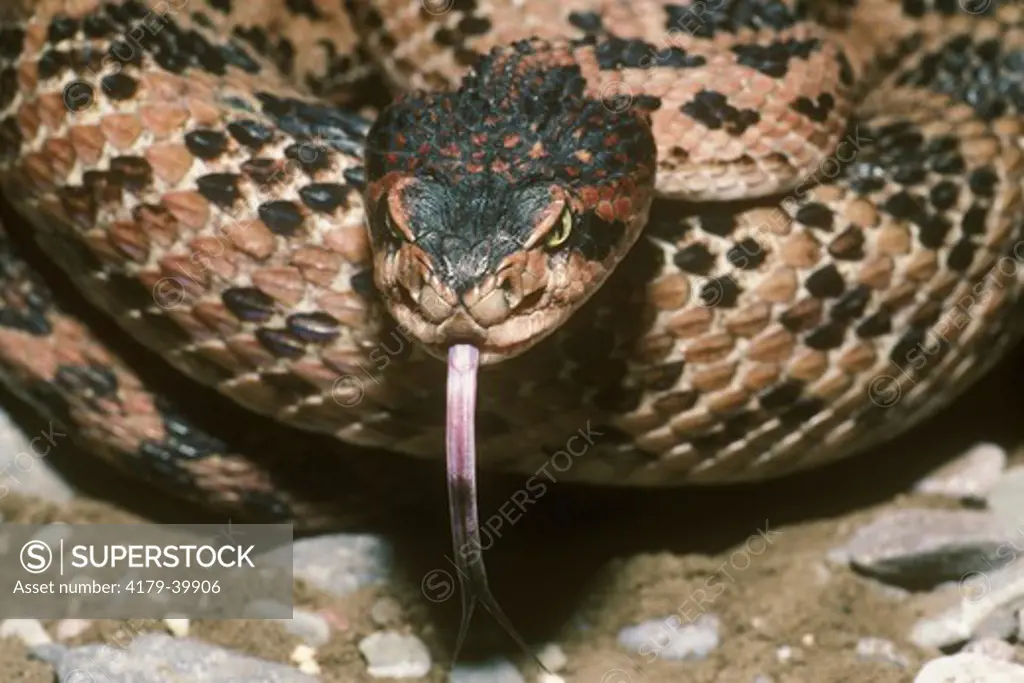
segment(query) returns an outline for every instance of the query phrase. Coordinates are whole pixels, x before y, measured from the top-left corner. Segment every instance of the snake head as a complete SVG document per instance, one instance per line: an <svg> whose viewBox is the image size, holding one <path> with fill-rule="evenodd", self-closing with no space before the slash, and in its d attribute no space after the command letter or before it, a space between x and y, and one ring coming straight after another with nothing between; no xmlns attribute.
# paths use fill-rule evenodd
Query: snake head
<svg viewBox="0 0 1024 683"><path fill-rule="evenodd" d="M493 50L468 74L456 92L406 94L384 110L369 132L366 156L368 229L374 256L374 280L393 317L432 354L443 359L451 345L465 343L479 347L481 364L492 363L524 352L556 329L590 297L640 235L652 200L656 150L647 114L608 106L594 90L574 52L579 46L532 40Z"/></svg>

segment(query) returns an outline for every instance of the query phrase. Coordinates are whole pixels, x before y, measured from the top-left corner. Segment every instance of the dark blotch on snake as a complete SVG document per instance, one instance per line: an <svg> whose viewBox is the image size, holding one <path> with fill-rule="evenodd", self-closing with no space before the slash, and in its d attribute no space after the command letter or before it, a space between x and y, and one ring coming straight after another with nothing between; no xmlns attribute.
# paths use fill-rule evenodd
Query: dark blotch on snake
<svg viewBox="0 0 1024 683"><path fill-rule="evenodd" d="M51 43L56 44L69 39L74 38L78 31L80 25L79 21L66 15L55 15L50 22L47 33L47 40Z"/></svg>
<svg viewBox="0 0 1024 683"><path fill-rule="evenodd" d="M804 285L810 294L818 298L830 298L840 296L845 290L845 283L843 278L834 264L830 264L809 275Z"/></svg>
<svg viewBox="0 0 1024 683"><path fill-rule="evenodd" d="M196 157L205 160L215 159L226 151L228 142L227 136L223 132L207 129L199 129L187 133L184 138L187 149Z"/></svg>
<svg viewBox="0 0 1024 683"><path fill-rule="evenodd" d="M760 120L760 114L756 110L748 109L739 110L728 104L727 98L720 93L707 90L700 90L692 100L680 106L680 111L712 130L722 129L733 135L741 135L751 126L756 125Z"/></svg>
<svg viewBox="0 0 1024 683"><path fill-rule="evenodd" d="M340 323L335 317L323 312L311 312L294 314L288 317L286 321L287 327L292 334L303 341L315 343L325 343L337 338L340 333Z"/></svg>
<svg viewBox="0 0 1024 683"><path fill-rule="evenodd" d="M961 228L964 233L970 235L981 235L985 232L988 214L988 208L980 205L975 204L970 207L963 217L961 223Z"/></svg>
<svg viewBox="0 0 1024 683"><path fill-rule="evenodd" d="M805 59L821 48L821 41L815 38L802 41L792 40L776 41L767 45L745 44L733 46L731 50L737 57L737 62L774 78L783 78L788 72L790 59L798 58Z"/></svg>
<svg viewBox="0 0 1024 683"><path fill-rule="evenodd" d="M891 315L886 309L881 309L870 316L857 326L856 333L861 338L869 339L889 334L892 330L892 320Z"/></svg>
<svg viewBox="0 0 1024 683"><path fill-rule="evenodd" d="M955 206L959 197L959 185L948 180L942 180L931 188L929 194L929 198L933 207L939 211L945 211Z"/></svg>
<svg viewBox="0 0 1024 683"><path fill-rule="evenodd" d="M762 408L769 411L776 411L787 407L794 403L802 396L805 386L803 381L790 379L784 381L760 395L758 400Z"/></svg>
<svg viewBox="0 0 1024 683"><path fill-rule="evenodd" d="M256 331L256 337L262 346L277 357L293 359L301 357L305 352L304 344L287 330L261 328Z"/></svg>
<svg viewBox="0 0 1024 683"><path fill-rule="evenodd" d="M333 183L318 183L302 187L299 191L299 195L302 201L313 210L325 213L331 213L343 206L347 207L347 200L350 190L347 186Z"/></svg>
<svg viewBox="0 0 1024 683"><path fill-rule="evenodd" d="M257 151L267 144L273 141L274 137L273 131L265 126L253 120L243 120L228 124L228 131L238 142L255 151Z"/></svg>
<svg viewBox="0 0 1024 683"><path fill-rule="evenodd" d="M938 249L944 245L947 237L953 226L949 220L942 216L933 215L928 217L919 223L917 235L921 244L927 248L932 249Z"/></svg>
<svg viewBox="0 0 1024 683"><path fill-rule="evenodd" d="M215 173L197 177L196 182L198 190L207 200L223 208L231 208L242 196L237 186L239 176L231 173Z"/></svg>
<svg viewBox="0 0 1024 683"><path fill-rule="evenodd" d="M851 322L862 317L871 298L871 288L863 284L859 284L844 294L830 309L830 317L834 320L845 322Z"/></svg>
<svg viewBox="0 0 1024 683"><path fill-rule="evenodd" d="M795 215L795 220L804 225L810 227L825 230L832 230L834 226L834 213L829 207L823 204L815 202L810 202L799 208Z"/></svg>
<svg viewBox="0 0 1024 683"><path fill-rule="evenodd" d="M805 337L804 342L808 347L816 350L823 351L839 348L844 342L846 331L846 324L837 321L833 321L820 326Z"/></svg>
<svg viewBox="0 0 1024 683"><path fill-rule="evenodd" d="M747 237L738 243L727 251L726 256L727 261L737 268L747 270L756 268L762 264L766 258L766 254L762 246L755 239Z"/></svg>
<svg viewBox="0 0 1024 683"><path fill-rule="evenodd" d="M977 247L971 241L968 237L964 237L954 244L947 256L946 264L953 270L964 272L970 267Z"/></svg>
<svg viewBox="0 0 1024 683"><path fill-rule="evenodd" d="M133 78L122 73L118 73L102 77L100 82L102 90L106 93L109 98L116 101L126 100L132 98L138 90L138 81Z"/></svg>
<svg viewBox="0 0 1024 683"><path fill-rule="evenodd" d="M239 319L248 322L265 322L273 316L275 308L274 299L255 287L234 287L225 290L222 294L221 298L227 309Z"/></svg>
<svg viewBox="0 0 1024 683"><path fill-rule="evenodd" d="M294 236L302 226L304 218L299 206L293 202L286 200L276 200L260 204L258 211L260 218L268 228L276 234L288 237Z"/></svg>
<svg viewBox="0 0 1024 683"><path fill-rule="evenodd" d="M677 267L684 272L696 275L703 275L708 273L710 269L714 266L716 259L704 244L699 243L695 243L678 250L673 257L673 261Z"/></svg>
<svg viewBox="0 0 1024 683"><path fill-rule="evenodd" d="M817 96L817 101L813 101L806 96L798 98L790 106L791 109L804 116L818 123L825 122L835 105L835 99L830 93L824 93Z"/></svg>

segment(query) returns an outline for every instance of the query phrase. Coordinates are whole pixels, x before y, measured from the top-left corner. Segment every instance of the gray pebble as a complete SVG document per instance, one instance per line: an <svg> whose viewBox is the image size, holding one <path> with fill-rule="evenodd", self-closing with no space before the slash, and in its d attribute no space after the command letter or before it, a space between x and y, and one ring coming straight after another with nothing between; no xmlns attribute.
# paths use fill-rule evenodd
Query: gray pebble
<svg viewBox="0 0 1024 683"><path fill-rule="evenodd" d="M886 639L869 637L859 639L856 648L856 653L859 660L887 663L904 668L909 665L908 659L902 654L894 643Z"/></svg>
<svg viewBox="0 0 1024 683"><path fill-rule="evenodd" d="M690 624L680 624L677 617L650 620L622 629L618 635L618 641L621 646L631 651L648 653L669 661L698 660L706 658L720 643L719 633L720 619L714 614L703 614Z"/></svg>
<svg viewBox="0 0 1024 683"><path fill-rule="evenodd" d="M1007 455L1005 449L995 443L981 443L975 445L962 455L932 473L916 485L915 490L920 493L939 495L959 500L977 502L982 501L999 479L1006 465Z"/></svg>
<svg viewBox="0 0 1024 683"><path fill-rule="evenodd" d="M391 626L401 621L402 611L401 605L393 598L385 596L377 600L371 608L370 617L378 626Z"/></svg>
<svg viewBox="0 0 1024 683"><path fill-rule="evenodd" d="M1007 471L994 485L986 498L986 503L991 513L1010 527L1024 524L1024 467L1015 467ZM1019 546L1024 536L1019 533L1014 535Z"/></svg>
<svg viewBox="0 0 1024 683"><path fill-rule="evenodd" d="M971 653L961 653L954 655L935 659L925 664L914 679L914 683L1024 683L1024 667L1008 662L993 660L979 654Z"/></svg>
<svg viewBox="0 0 1024 683"><path fill-rule="evenodd" d="M39 620L33 619L8 619L0 622L0 638L11 637L17 638L30 647L48 644L53 641Z"/></svg>
<svg viewBox="0 0 1024 683"><path fill-rule="evenodd" d="M331 633L330 625L321 615L299 608L294 608L292 619L283 619L278 621L286 631L302 639L304 643L314 648L322 647L329 641Z"/></svg>
<svg viewBox="0 0 1024 683"><path fill-rule="evenodd" d="M905 509L885 514L866 526L860 527L844 545L831 551L828 556L834 561L844 561L860 572L888 583L900 586L935 585L944 581L957 580L965 574L976 571L988 571L1010 560L1005 551L1008 535L1006 525L986 512L958 510Z"/></svg>
<svg viewBox="0 0 1024 683"><path fill-rule="evenodd" d="M480 663L458 663L452 669L448 678L449 683L526 683L525 679L513 663L504 658L497 657Z"/></svg>
<svg viewBox="0 0 1024 683"><path fill-rule="evenodd" d="M966 653L974 653L979 654L993 660L1008 661L1013 661L1015 656L1015 647L1006 641L993 637L985 637L967 644L962 651Z"/></svg>
<svg viewBox="0 0 1024 683"><path fill-rule="evenodd" d="M392 547L380 537L367 534L334 534L298 540L294 545L293 554L294 576L312 585L339 597L353 592L365 586L382 584L390 578L393 561Z"/></svg>
<svg viewBox="0 0 1024 683"><path fill-rule="evenodd" d="M369 675L375 678L419 678L427 675L431 669L432 663L428 650L418 637L393 631L382 631L371 634L360 641L358 647L367 662Z"/></svg>
<svg viewBox="0 0 1024 683"><path fill-rule="evenodd" d="M192 683L222 683L226 681L245 681L249 683L316 683L316 679L289 666L234 653L225 649L187 638L174 638L164 633L142 633L123 648L116 644L96 644L60 651L54 650L47 655L55 666L60 683L79 683L92 680L108 683L165 683L169 681L188 681Z"/></svg>
<svg viewBox="0 0 1024 683"><path fill-rule="evenodd" d="M56 448L71 447L67 436L59 436L61 429L51 430L46 423L40 424L37 432L26 435L19 427L12 422L6 412L0 410L0 492L5 496L7 491L55 503L65 503L74 496L71 487L50 465L46 457L40 457L31 447L31 439L41 437L37 442L37 449L43 453L48 447L52 453ZM46 439L48 434L52 434L52 443Z"/></svg>
<svg viewBox="0 0 1024 683"><path fill-rule="evenodd" d="M1016 628L1015 612L1024 602L1024 564L1015 564L990 573L971 573L958 582L946 584L929 596L926 615L915 624L908 639L922 648L944 648L965 643L971 640L986 637L1006 638L1012 636Z"/></svg>

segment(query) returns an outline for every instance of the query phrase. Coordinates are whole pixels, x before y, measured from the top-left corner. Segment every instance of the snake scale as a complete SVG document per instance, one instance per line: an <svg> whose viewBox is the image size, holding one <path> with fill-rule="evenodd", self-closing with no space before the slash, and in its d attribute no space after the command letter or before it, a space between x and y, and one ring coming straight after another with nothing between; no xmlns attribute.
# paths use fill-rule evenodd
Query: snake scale
<svg viewBox="0 0 1024 683"><path fill-rule="evenodd" d="M445 450L445 349L465 343L480 349L477 443L480 467L538 477L549 466L565 481L649 487L762 480L837 460L896 435L950 402L1020 339L1024 78L1024 7L984 0L537 0L6 0L0 7L0 189L14 212L0 241L0 370L4 381L108 460L179 494L226 509L308 524L323 516L332 485L315 497L294 482L297 470L315 480L331 454L297 454L285 439L233 450L149 379L157 355L186 382L209 387L252 414L322 436L365 459L438 458ZM101 327L110 322L155 355L135 363ZM68 306L57 290L62 277L96 312ZM366 99L376 83L392 100Z"/></svg>

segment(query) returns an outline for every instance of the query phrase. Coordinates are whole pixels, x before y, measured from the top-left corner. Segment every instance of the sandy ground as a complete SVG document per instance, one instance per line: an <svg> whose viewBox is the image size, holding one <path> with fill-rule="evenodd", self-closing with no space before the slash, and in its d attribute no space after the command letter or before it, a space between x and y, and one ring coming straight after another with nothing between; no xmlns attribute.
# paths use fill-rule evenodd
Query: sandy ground
<svg viewBox="0 0 1024 683"><path fill-rule="evenodd" d="M826 568L827 551L876 514L895 507L945 503L906 493L919 478L973 443L987 439L1007 446L1012 461L1022 461L1024 429L1020 417L1024 394L1015 381L1024 365L1019 354L942 414L887 447L823 470L760 486L648 493L560 488L548 495L499 540L486 556L495 592L530 643L559 642L570 660L561 674L569 683L659 683L684 679L693 683L752 682L759 673L773 676L776 683L909 682L921 662L937 654L916 650L906 639L911 623L922 614L923 594L904 598L844 569ZM415 520L397 519L387 532L397 548L400 579L384 588L365 589L340 601L297 585L295 603L326 611L335 629L330 643L317 654L325 682L371 681L356 643L377 628L369 617L371 604L389 594L403 606L398 629L407 628L428 644L436 663L427 681L444 681L459 618L459 599L427 600L420 587L428 572L451 571L445 509L434 504ZM86 488L107 501L84 499L61 507L8 496L0 502L0 512L10 521L119 521L144 518L164 521L201 521L193 508L121 480L79 455L74 464L94 475ZM653 618L693 619L706 610L721 617L721 644L705 662L668 662L625 654L615 638L622 627ZM285 661L299 640L269 621L202 622L193 622L191 635L269 659ZM477 613L467 659L504 654L533 671L486 612ZM49 667L26 660L23 645L0 640L0 670L5 680L51 683ZM892 639L910 661L907 669L859 660L853 651L858 638L870 636ZM101 621L73 641L81 643L114 640L125 624ZM503 502L500 486L490 489L481 506L483 515ZM794 648L791 660L781 663L777 654L782 645ZM133 491L129 500L113 492ZM444 489L440 469L435 485Z"/></svg>

